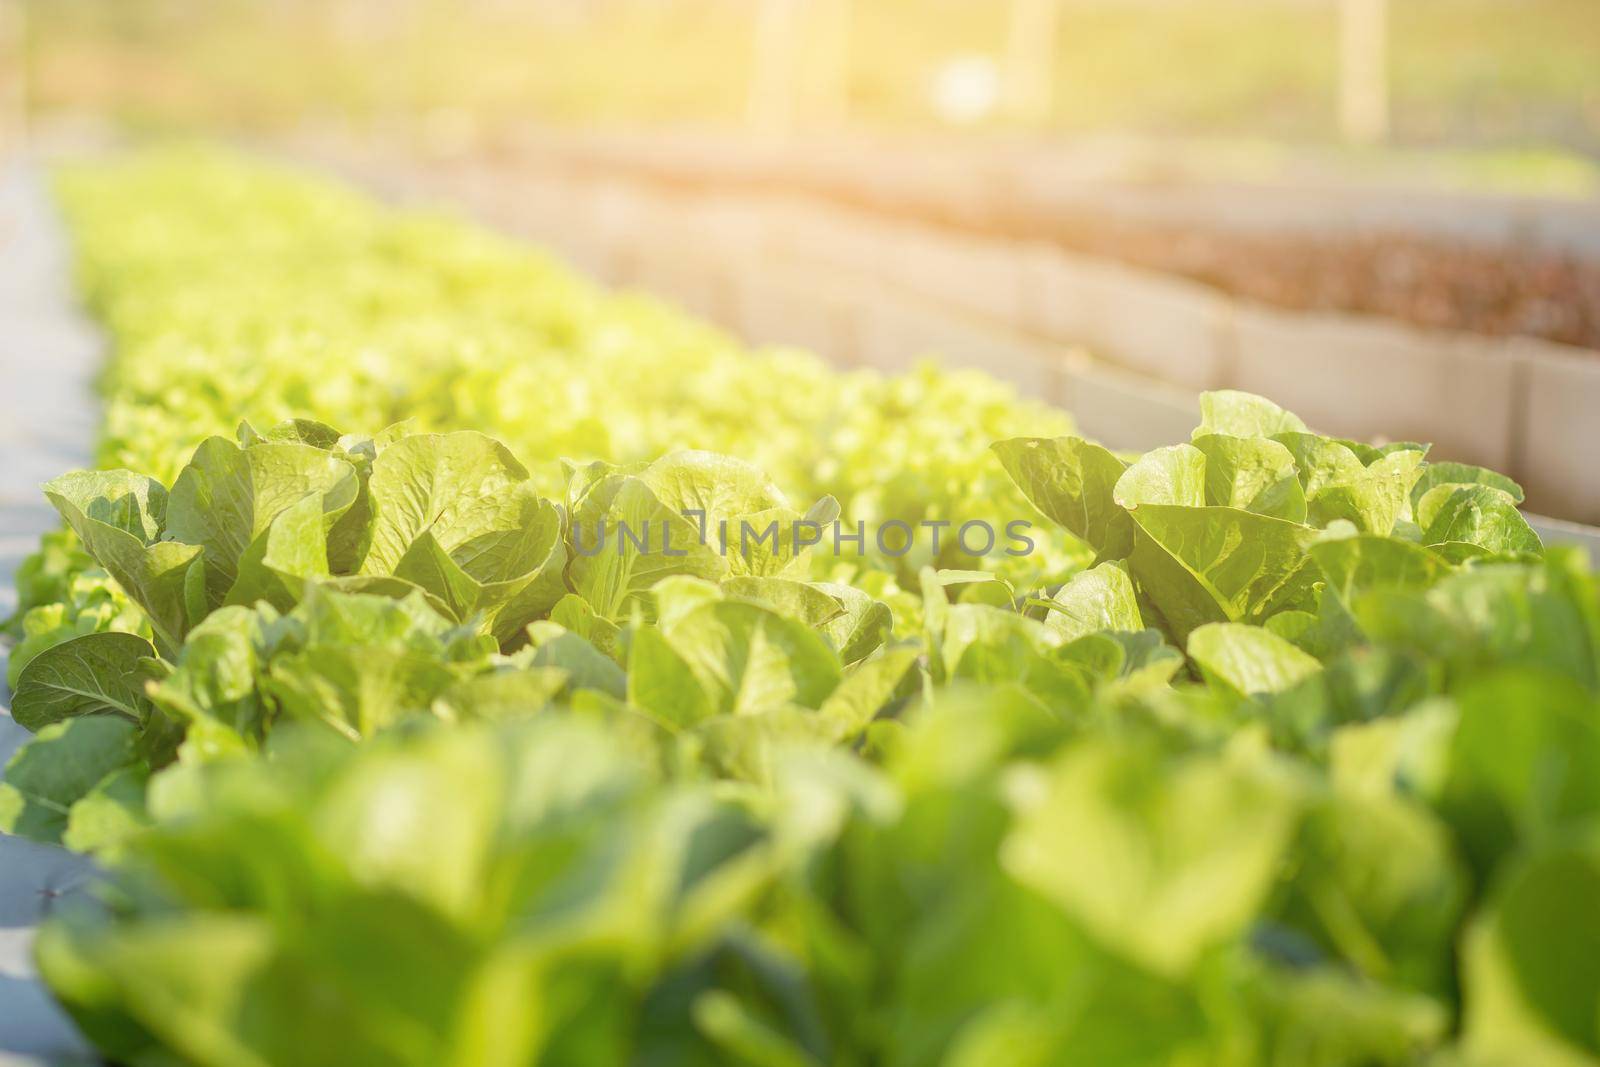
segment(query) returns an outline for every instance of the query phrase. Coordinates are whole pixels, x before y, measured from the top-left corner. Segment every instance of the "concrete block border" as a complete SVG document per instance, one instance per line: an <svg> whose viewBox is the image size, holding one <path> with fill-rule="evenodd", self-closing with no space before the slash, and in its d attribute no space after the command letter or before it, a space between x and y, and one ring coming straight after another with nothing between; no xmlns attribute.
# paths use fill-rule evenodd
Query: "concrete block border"
<svg viewBox="0 0 1600 1067"><path fill-rule="evenodd" d="M767 269L742 273L732 281L733 313L726 324L756 344L803 348L841 366L855 365L860 359L860 319L865 289L870 292L877 284L869 278L854 284L836 279L819 279L813 274L778 265Z"/></svg>
<svg viewBox="0 0 1600 1067"><path fill-rule="evenodd" d="M1058 403L1072 414L1083 434L1115 450L1142 452L1188 440L1200 420L1198 397L1196 392L1169 385L1098 363L1081 350L1068 354L1057 397Z"/></svg>
<svg viewBox="0 0 1600 1067"><path fill-rule="evenodd" d="M1195 390L1220 388L1231 384L1234 307L1228 300L1201 285L1109 262L1077 257L1076 283L1083 288L1077 299L1083 309L1082 343L1135 371Z"/></svg>
<svg viewBox="0 0 1600 1067"><path fill-rule="evenodd" d="M1014 243L977 238L925 226L905 227L888 263L895 283L908 292L1002 323L1019 326L1025 316L1026 298L1025 273L1028 262Z"/></svg>
<svg viewBox="0 0 1600 1067"><path fill-rule="evenodd" d="M1519 342L1516 352L1521 382L1511 464L1528 493L1529 506L1552 511L1579 522L1600 526L1600 356L1583 350L1539 342Z"/></svg>
<svg viewBox="0 0 1600 1067"><path fill-rule="evenodd" d="M1230 386L1267 395L1316 426L1344 436L1432 442L1439 456L1505 470L1511 469L1517 398L1517 361L1498 343L1457 335L1438 336L1393 323L1342 316L1296 314L1253 306L1238 306L1234 321L1235 351Z"/></svg>
<svg viewBox="0 0 1600 1067"><path fill-rule="evenodd" d="M1048 402L1059 402L1059 381L1064 359L1060 348L949 309L935 307L900 296L874 305L860 321L860 350L863 363L892 374L908 369L924 358L934 358L948 366L982 370L1014 385L1023 397Z"/></svg>

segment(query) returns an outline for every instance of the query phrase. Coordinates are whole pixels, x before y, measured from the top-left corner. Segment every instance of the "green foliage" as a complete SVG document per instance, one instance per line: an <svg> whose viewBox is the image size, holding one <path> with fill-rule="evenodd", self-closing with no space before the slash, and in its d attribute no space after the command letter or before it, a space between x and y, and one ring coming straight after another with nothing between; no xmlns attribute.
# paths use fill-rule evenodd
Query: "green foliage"
<svg viewBox="0 0 1600 1067"><path fill-rule="evenodd" d="M19 674L14 713L37 733L6 768L0 829L96 853L113 871L98 902L53 917L37 941L41 972L99 1049L119 1063L245 1064L1166 1065L1372 1067L1600 1064L1593 908L1600 858L1600 583L1575 554L1541 551L1514 509L1521 490L1490 472L1321 436L1262 398L1213 393L1192 441L1126 460L1077 437L1032 436L975 448L989 387L957 404L937 371L892 383L827 375L809 361L755 360L659 311L615 308L562 274L502 274L507 248L442 225L426 248L327 190L204 161L230 195L204 190L170 162L80 181L79 201L90 290L123 348L111 383L111 454L144 459L153 476L116 470L68 474L47 489L77 539L53 538L31 571L35 645ZM976 515L1003 526L1029 506L1062 528L1043 556L980 565L947 551L860 559L784 540L723 546L722 524ZM443 409L435 396L486 367L465 354L436 380L421 345L391 352L397 410L376 411L361 360L300 368L308 349L268 321L291 293L327 336L474 341L536 325L584 355L530 354L545 388L523 396L475 383ZM260 356L261 407L298 416L216 437L235 383L185 361L174 336ZM909 390L904 410L820 438L791 373L837 398ZM685 349L666 375L641 350L608 364L602 335L645 323ZM352 253L335 295L301 289L295 270L326 282L329 252L370 241L407 269ZM182 242L117 225L109 207L147 203ZM307 250L272 224L315 208L328 216ZM195 197L227 238L199 230L167 201L177 189ZM226 243L245 239L260 292L243 291ZM655 403L699 373L713 375L683 408ZM594 361L615 377L579 419ZM594 545L602 520L652 534ZM175 416L150 400L165 382L185 398ZM410 318L430 300L453 310L429 326Z"/></svg>

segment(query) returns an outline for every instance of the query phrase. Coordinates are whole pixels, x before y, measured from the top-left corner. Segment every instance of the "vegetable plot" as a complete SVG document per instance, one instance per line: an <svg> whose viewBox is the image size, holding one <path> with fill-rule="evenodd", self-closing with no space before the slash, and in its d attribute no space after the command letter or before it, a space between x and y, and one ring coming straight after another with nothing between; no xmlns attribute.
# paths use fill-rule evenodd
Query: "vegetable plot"
<svg viewBox="0 0 1600 1067"><path fill-rule="evenodd" d="M0 784L0 828L96 853L114 872L100 903L52 919L37 944L42 973L94 1042L117 1062L207 1064L874 1064L1573 1065L1600 1062L1600 587L1579 556L1543 550L1516 510L1518 487L1489 470L1426 462L1427 446L1336 441L1259 397L1208 394L1193 440L1136 457L1109 453L976 376L839 377L801 356L753 357L653 305L611 300L504 244L436 222L440 243L373 250L400 221L317 185L210 157L188 157L77 177L70 193L95 302L117 339L105 470L66 474L45 488L67 524L24 574L29 637L12 710L35 733ZM847 551L832 537L725 543L720 528L852 528L870 519L1039 520L1035 553L967 556L961 544ZM492 365L468 340L550 331L545 347L493 356L502 378L535 370L562 417L472 419L511 398L436 390ZM728 380L665 412L641 381L682 388L654 358ZM791 374L870 410L806 410ZM371 343L384 359L307 363L309 351ZM592 542L603 521L672 535ZM290 205L327 225L284 231L269 221ZM582 409L599 359L617 387ZM219 229L248 244L253 288ZM632 330L631 356L595 354ZM399 342L432 315L426 345ZM201 371L213 351L238 374ZM728 408L767 389L770 407ZM156 405L170 386L187 415Z"/></svg>

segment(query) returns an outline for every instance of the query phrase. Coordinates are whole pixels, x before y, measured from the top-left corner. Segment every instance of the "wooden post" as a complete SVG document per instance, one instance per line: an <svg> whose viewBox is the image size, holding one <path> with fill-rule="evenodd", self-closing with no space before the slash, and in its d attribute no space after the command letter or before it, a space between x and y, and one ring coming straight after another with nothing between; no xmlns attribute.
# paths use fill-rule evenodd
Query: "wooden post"
<svg viewBox="0 0 1600 1067"><path fill-rule="evenodd" d="M1341 133L1346 141L1357 144L1376 144L1386 139L1389 133L1390 115L1388 72L1388 0L1341 0L1340 21L1340 61L1339 114Z"/></svg>
<svg viewBox="0 0 1600 1067"><path fill-rule="evenodd" d="M834 123L842 123L848 119L853 52L852 41L854 26L853 0L822 0L817 4L823 23L821 69L818 88L818 111L820 116Z"/></svg>
<svg viewBox="0 0 1600 1067"><path fill-rule="evenodd" d="M1004 89L1007 110L1012 118L1026 125L1043 125L1049 121L1054 107L1055 70L1057 59L1061 12L1061 0L1012 0L1009 19Z"/></svg>
<svg viewBox="0 0 1600 1067"><path fill-rule="evenodd" d="M797 0L761 0L756 16L754 44L747 108L748 120L759 134L783 137L793 125L798 67L798 39Z"/></svg>

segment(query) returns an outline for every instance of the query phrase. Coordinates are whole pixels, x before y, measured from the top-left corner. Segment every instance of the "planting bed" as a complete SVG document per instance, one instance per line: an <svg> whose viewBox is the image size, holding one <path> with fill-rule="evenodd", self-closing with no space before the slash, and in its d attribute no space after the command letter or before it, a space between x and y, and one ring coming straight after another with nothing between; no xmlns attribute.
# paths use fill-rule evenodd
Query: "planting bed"
<svg viewBox="0 0 1600 1067"><path fill-rule="evenodd" d="M1519 513L1516 482L1484 468L1430 461L1424 446L1328 438L1262 397L1205 393L1192 435L1139 455L1074 437L1070 419L976 371L841 372L802 352L756 354L658 301L606 293L524 246L441 217L392 212L332 183L193 151L70 171L60 183L87 301L114 341L96 464L45 486L66 525L21 572L13 715L33 734L0 783L0 826L95 858L112 872L97 903L58 909L38 935L40 971L98 1049L117 1062L217 1065L848 1064L1574 1065L1600 1062L1600 929L1600 587L1580 553L1546 549Z"/></svg>
<svg viewBox="0 0 1600 1067"><path fill-rule="evenodd" d="M1109 178L1090 163L1053 160L1047 151L1025 151L1002 143L986 148L916 141L752 147L739 141L641 133L612 137L541 135L506 153L507 161L547 168L555 162L586 178L619 174L645 177L682 190L812 195L882 216L939 224L964 234L1050 243L1065 250L1196 280L1224 293L1280 308L1375 315L1422 327L1500 337L1526 337L1600 350L1600 209L1581 200L1531 203L1507 197L1436 194L1450 206L1443 211L1424 193L1385 189L1292 189Z"/></svg>
<svg viewBox="0 0 1600 1067"><path fill-rule="evenodd" d="M1231 294L1286 309L1375 314L1433 329L1459 330L1492 337L1526 336L1600 350L1600 262L1533 247L1493 247L1427 238L1400 232L1341 236L1298 233L1261 234L1208 230L1194 225L1168 226L1072 217L1051 219L1042 228L1037 220L1017 220L998 229L1015 236L1053 239L1069 249L1193 279Z"/></svg>

